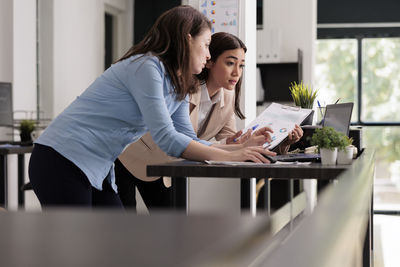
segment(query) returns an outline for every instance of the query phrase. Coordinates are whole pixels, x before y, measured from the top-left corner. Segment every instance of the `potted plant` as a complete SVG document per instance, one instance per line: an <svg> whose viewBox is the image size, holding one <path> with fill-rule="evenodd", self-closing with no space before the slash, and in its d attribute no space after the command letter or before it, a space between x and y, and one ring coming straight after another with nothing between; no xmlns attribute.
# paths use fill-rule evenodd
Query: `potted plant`
<svg viewBox="0 0 400 267"><path fill-rule="evenodd" d="M21 143L28 143L32 142L32 139L31 134L35 129L36 128L35 121L33 120L25 119L27 120L22 120L19 127L20 133Z"/></svg>
<svg viewBox="0 0 400 267"><path fill-rule="evenodd" d="M352 162L353 157L354 149L352 145L353 139L344 134L341 134L340 139L340 143L338 148L337 163L340 164L351 164Z"/></svg>
<svg viewBox="0 0 400 267"><path fill-rule="evenodd" d="M339 133L331 127L323 127L321 128L317 128L312 136L311 141L311 145L316 145L321 155L321 161L323 165L336 165L338 147L340 146L341 138Z"/></svg>
<svg viewBox="0 0 400 267"><path fill-rule="evenodd" d="M313 90L312 87L307 85L302 82L299 84L293 81L289 87L292 97L296 106L298 106L302 108L311 109L313 108L314 102L317 96L317 90ZM306 119L304 123L305 124L311 125L312 124L314 111L312 111L308 117Z"/></svg>

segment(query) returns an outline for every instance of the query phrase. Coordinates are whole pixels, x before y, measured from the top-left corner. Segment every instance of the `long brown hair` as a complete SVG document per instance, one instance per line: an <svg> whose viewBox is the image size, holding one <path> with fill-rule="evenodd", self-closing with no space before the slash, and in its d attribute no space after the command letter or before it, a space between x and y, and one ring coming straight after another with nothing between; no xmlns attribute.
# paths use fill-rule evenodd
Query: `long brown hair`
<svg viewBox="0 0 400 267"><path fill-rule="evenodd" d="M126 54L117 61L123 60L137 54L144 54L150 52L161 60L165 67L171 79L177 99L181 100L185 98L187 94L194 94L198 89L198 81L195 76L191 73L190 66L190 58L189 33L193 38L200 34L206 29L211 29L211 22L201 13L192 7L185 5L181 5L166 11L159 17L141 42L130 48Z"/></svg>
<svg viewBox="0 0 400 267"><path fill-rule="evenodd" d="M246 54L247 48L243 42L237 37L229 33L223 32L219 32L212 35L211 42L209 48L210 53L212 62L216 62L219 56L226 51L241 48L243 49ZM240 95L242 78L241 76L236 85L235 90L235 101L234 105L235 109L234 111L237 116L241 119L246 119L240 108ZM206 82L209 76L209 68L204 68L201 73L197 76L202 82Z"/></svg>

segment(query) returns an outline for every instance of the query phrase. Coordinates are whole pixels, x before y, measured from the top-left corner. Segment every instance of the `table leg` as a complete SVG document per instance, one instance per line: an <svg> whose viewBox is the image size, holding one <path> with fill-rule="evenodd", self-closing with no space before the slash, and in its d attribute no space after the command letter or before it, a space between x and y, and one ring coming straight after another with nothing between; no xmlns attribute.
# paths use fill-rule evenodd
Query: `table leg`
<svg viewBox="0 0 400 267"><path fill-rule="evenodd" d="M373 261L372 257L373 251L373 213L374 215L373 208L373 193L374 191L372 186L372 192L370 208L368 214L368 220L365 238L364 240L363 251L363 267L366 267L373 266Z"/></svg>
<svg viewBox="0 0 400 267"><path fill-rule="evenodd" d="M251 214L254 218L256 216L257 208L256 190L256 178L250 178L250 208Z"/></svg>
<svg viewBox="0 0 400 267"><path fill-rule="evenodd" d="M187 214L188 212L188 186L187 177L172 177L172 182L171 180L172 186L172 200L174 209L181 211L184 210Z"/></svg>
<svg viewBox="0 0 400 267"><path fill-rule="evenodd" d="M271 207L270 190L270 186L271 178L266 178L265 187L266 187L265 189L265 193L267 196L267 208L268 216L271 216Z"/></svg>
<svg viewBox="0 0 400 267"><path fill-rule="evenodd" d="M331 182L328 180L318 180L317 183L317 190L318 194Z"/></svg>
<svg viewBox="0 0 400 267"><path fill-rule="evenodd" d="M25 158L24 154L18 154L18 208L23 208L25 203L25 193L22 189L22 188L25 183Z"/></svg>
<svg viewBox="0 0 400 267"><path fill-rule="evenodd" d="M244 212L248 212L248 211L250 208L250 180L248 179L243 179L242 177L241 182L240 190L241 192L241 211Z"/></svg>
<svg viewBox="0 0 400 267"><path fill-rule="evenodd" d="M289 193L290 209L290 233L293 229L293 198L294 192L293 179L290 179L289 184Z"/></svg>
<svg viewBox="0 0 400 267"><path fill-rule="evenodd" d="M251 213L254 217L256 214L257 203L256 198L256 178L244 179L242 177L241 182L241 211L243 212L247 212L250 210Z"/></svg>
<svg viewBox="0 0 400 267"><path fill-rule="evenodd" d="M0 155L0 171L1 169L0 178L0 206L1 206L7 209L8 207L8 193L7 195L8 190L8 186L7 181L8 183L7 172L7 155Z"/></svg>

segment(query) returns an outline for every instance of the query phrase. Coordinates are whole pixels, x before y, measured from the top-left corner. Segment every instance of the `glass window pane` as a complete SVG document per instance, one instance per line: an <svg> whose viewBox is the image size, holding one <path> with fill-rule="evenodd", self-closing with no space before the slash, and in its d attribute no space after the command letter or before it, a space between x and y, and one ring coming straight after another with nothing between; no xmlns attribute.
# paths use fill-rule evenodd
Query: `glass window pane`
<svg viewBox="0 0 400 267"><path fill-rule="evenodd" d="M400 210L400 131L400 127L393 126L393 127L375 127L363 127L363 146L376 151L375 157L376 161L376 174L374 190L374 210Z"/></svg>
<svg viewBox="0 0 400 267"><path fill-rule="evenodd" d="M400 122L400 38L367 38L362 40L362 109L361 120L367 122Z"/></svg>
<svg viewBox="0 0 400 267"><path fill-rule="evenodd" d="M356 121L358 108L357 107L357 40L353 39L326 39L322 40L318 40L316 44L315 87L319 92L317 98L322 105L335 103L339 99L339 103L350 102L354 102L352 121Z"/></svg>

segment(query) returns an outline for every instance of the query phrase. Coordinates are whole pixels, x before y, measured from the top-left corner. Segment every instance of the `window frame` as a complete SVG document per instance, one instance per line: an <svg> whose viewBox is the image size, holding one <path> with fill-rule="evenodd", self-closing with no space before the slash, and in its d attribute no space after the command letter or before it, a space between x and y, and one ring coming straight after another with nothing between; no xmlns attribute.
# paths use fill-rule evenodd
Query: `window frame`
<svg viewBox="0 0 400 267"><path fill-rule="evenodd" d="M362 79L363 75L362 68L362 43L363 39L370 38L400 38L400 23L391 24L392 27L384 27L385 24L379 24L378 22L374 28L371 24L358 23L360 24L318 24L317 29L317 40L328 39L355 39L357 42L357 102L358 100L356 122L351 122L351 125L368 126L400 126L400 121L372 122L363 121L361 118L362 110L362 95L363 91L362 84Z"/></svg>

